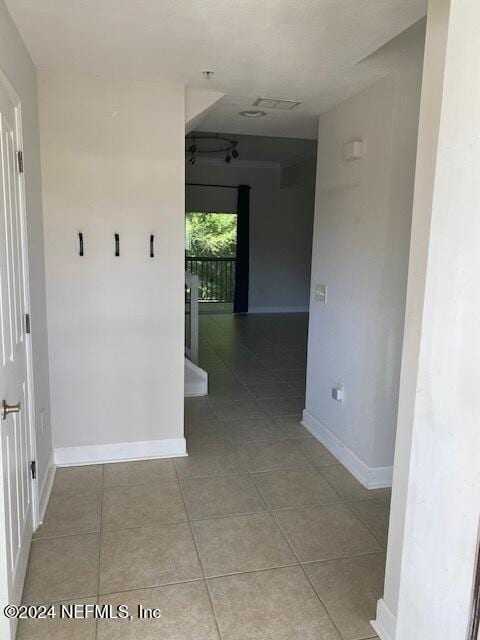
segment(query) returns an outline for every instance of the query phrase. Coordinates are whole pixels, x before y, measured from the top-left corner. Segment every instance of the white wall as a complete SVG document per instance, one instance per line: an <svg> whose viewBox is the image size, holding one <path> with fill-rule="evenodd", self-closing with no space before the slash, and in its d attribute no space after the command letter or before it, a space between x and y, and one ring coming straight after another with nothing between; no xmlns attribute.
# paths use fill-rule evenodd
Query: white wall
<svg viewBox="0 0 480 640"><path fill-rule="evenodd" d="M405 336L391 525L396 524L404 536L390 536L384 601L397 616L389 636L381 634L382 639L408 640L413 637L432 640L468 637L480 516L480 467L478 461L480 445L478 382L480 378L480 259L480 200L478 182L480 159L480 43L477 32L480 19L480 4L461 0L431 0L429 7L424 83L421 114ZM394 609L396 593L398 597L398 612Z"/></svg>
<svg viewBox="0 0 480 640"><path fill-rule="evenodd" d="M394 447L406 283L423 47L423 28L420 23L377 53L368 63L388 73L382 80L321 116L319 126L315 219L312 264L312 285L305 421L367 487L390 482ZM366 146L364 158L347 161L342 159L343 144L355 139L363 140ZM328 285L327 305L315 301L313 294L316 282ZM344 385L345 401L341 404L331 399L331 390L338 382Z"/></svg>
<svg viewBox="0 0 480 640"><path fill-rule="evenodd" d="M78 75L40 74L39 92L44 200L53 433L54 446L60 463L88 461L92 456L125 455L137 448L69 449L73 447L154 441L142 454L154 456L183 448L183 328L184 160L185 94L182 86L115 80ZM85 255L79 258L77 232L84 233ZM120 233L121 257L114 257L114 235ZM148 255L149 235L155 234L155 259Z"/></svg>
<svg viewBox="0 0 480 640"><path fill-rule="evenodd" d="M408 490L412 432L418 370L418 363L422 326L421 322L423 307L427 263L436 157L443 87L445 48L448 24L448 2L444 2L441 8L439 2L429 11L421 101L415 181L408 279L398 412L388 546L387 552L385 586L383 597L379 602L376 623L388 638L394 638L398 605L401 565L405 531L405 514Z"/></svg>
<svg viewBox="0 0 480 640"><path fill-rule="evenodd" d="M24 156L24 171L26 195L26 206L31 306L35 413L35 426L37 437L38 477L41 490L46 475L51 449L48 349L46 313L43 228L42 219L41 181L37 101L36 70L8 13L3 1L0 0L0 68L15 89L21 100L22 105Z"/></svg>
<svg viewBox="0 0 480 640"><path fill-rule="evenodd" d="M250 272L249 307L251 312L304 311L308 309L311 246L313 217L314 183L308 181L281 189L281 170L279 165L272 163L249 163L232 161L228 166L224 163L198 162L193 167L187 164L187 182L228 185L248 184L252 187L250 193ZM187 187L187 210L236 211L236 189Z"/></svg>

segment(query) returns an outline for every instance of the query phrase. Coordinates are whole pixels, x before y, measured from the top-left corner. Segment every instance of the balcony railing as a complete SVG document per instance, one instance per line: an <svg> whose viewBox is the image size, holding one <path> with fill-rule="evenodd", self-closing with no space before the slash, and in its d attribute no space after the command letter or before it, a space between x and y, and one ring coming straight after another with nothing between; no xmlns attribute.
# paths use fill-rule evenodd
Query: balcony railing
<svg viewBox="0 0 480 640"><path fill-rule="evenodd" d="M185 270L185 355L196 364L198 363L198 326L199 322L198 313L198 277Z"/></svg>
<svg viewBox="0 0 480 640"><path fill-rule="evenodd" d="M233 303L235 291L235 273L236 259L224 257L195 257L187 256L185 259L185 269L193 274L198 275L198 296L199 302L212 303Z"/></svg>

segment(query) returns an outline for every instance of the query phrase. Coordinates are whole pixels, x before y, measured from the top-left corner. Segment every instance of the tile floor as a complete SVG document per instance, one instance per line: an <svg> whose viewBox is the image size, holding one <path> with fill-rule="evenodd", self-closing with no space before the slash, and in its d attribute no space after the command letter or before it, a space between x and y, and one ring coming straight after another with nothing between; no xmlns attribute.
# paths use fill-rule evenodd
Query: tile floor
<svg viewBox="0 0 480 640"><path fill-rule="evenodd" d="M58 620L19 623L18 640L292 640L357 640L376 637L369 623L382 590L389 503L387 490L368 492L298 423L304 400L307 319L305 315L246 316L201 316L200 364L210 372L210 397L186 400L185 416L189 458L58 469L45 521L32 544L24 593L24 603L128 604L134 620ZM136 606L161 608L162 617L152 620L137 620Z"/></svg>

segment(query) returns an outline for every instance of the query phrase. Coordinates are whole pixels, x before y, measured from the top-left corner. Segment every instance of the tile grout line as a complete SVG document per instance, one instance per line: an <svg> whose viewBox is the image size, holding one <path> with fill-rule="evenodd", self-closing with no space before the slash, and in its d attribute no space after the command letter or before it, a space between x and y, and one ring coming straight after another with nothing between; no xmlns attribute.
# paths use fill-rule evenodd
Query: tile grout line
<svg viewBox="0 0 480 640"><path fill-rule="evenodd" d="M335 557L312 560L302 561L298 564L305 566L316 564L322 564L331 562L335 562L341 560L347 560L359 558L362 558L366 556L380 555L380 554L384 555L385 551L384 549L373 551L366 551L357 553L350 555L335 556Z"/></svg>
<svg viewBox="0 0 480 640"><path fill-rule="evenodd" d="M344 636L340 631L333 619L324 601L320 597L318 592L307 573L296 552L286 533L285 533L280 524L277 520L274 513L272 513L272 517L273 517L278 527L284 536L293 553L299 564L304 575L324 609L335 630L336 630L338 634L340 639L344 640Z"/></svg>
<svg viewBox="0 0 480 640"><path fill-rule="evenodd" d="M349 505L349 503L353 503L373 500L378 498L378 496L374 496L356 499L350 499L346 497L339 496L343 498L343 503L347 508L350 513L363 525L380 545L382 549L386 550L386 546L384 544L371 529L354 511ZM329 482L328 478L323 475L320 470L318 472L331 487L337 493L333 485Z"/></svg>
<svg viewBox="0 0 480 640"><path fill-rule="evenodd" d="M257 484L255 478L251 478L254 484L265 504L267 508L260 511L245 511L206 516L193 518L187 514L187 518L183 520L168 520L157 522L145 523L140 525L125 527L119 527L104 529L105 532L128 531L139 529L160 527L165 525L182 524L188 523L189 519L193 522L202 522L214 520L224 519L237 516L269 514L282 512L297 511L306 511L341 505L349 506L347 502L341 497L332 501L287 507L280 507L270 506ZM37 538L39 542L63 538L76 537L102 533L98 530L96 531L85 531L68 534L54 535L42 538ZM200 478L192 478L192 480L201 479L209 479L217 477L229 477L233 475L255 475L244 471L243 473L204 477ZM385 548L383 544L373 533L367 525L353 512L352 513L355 517L360 520L361 524L372 534L383 548ZM352 554L344 557L351 557L364 554Z"/></svg>
<svg viewBox="0 0 480 640"><path fill-rule="evenodd" d="M313 435L307 433L298 435L289 435L282 431L282 425L275 424L275 420L289 418L299 418L294 414L288 414L273 416L264 416L240 419L228 420L218 418L216 412L212 420L216 422L213 426L222 426L227 432L231 431L236 427L235 423L241 423L247 421L268 421L270 426L279 434L279 437L261 437L254 439L246 439L242 441L235 441L231 439L231 435L227 434L229 441L227 445L218 445L214 444L196 445L200 448L207 448L215 446L220 447L234 446L239 447L251 444L261 443L270 444L277 442L289 440L293 440L297 442L304 441L316 440ZM212 426L208 421L203 422L199 426ZM189 428L196 426L190 420L186 426ZM334 462L324 466L333 466L337 464L342 464L339 462ZM301 426L300 420L298 423Z"/></svg>
<svg viewBox="0 0 480 640"><path fill-rule="evenodd" d="M294 396L258 398L256 397L246 399L244 398L234 398L217 401L208 400L209 405L216 415L218 420L226 422L232 422L245 419L271 419L298 415L304 409L288 412L290 413L272 413L262 408L259 408L260 415L254 415L236 418L222 416L218 411L218 407L222 405L239 405L246 402L261 405L263 403L270 402L268 403L287 401L285 402L302 401L302 407L304 403L304 396L298 394ZM261 384L265 383L257 383Z"/></svg>
<svg viewBox="0 0 480 640"><path fill-rule="evenodd" d="M126 593L144 591L161 589L165 587L171 587L179 585L189 584L194 583L199 583L204 581L203 577L196 578L187 579L163 583L153 584L145 586L131 588L125 589L118 589L114 591L107 591L100 594L99 593L99 597L109 597L117 595Z"/></svg>
<svg viewBox="0 0 480 640"><path fill-rule="evenodd" d="M213 616L219 639L222 640L222 636L214 605L205 570L199 551L193 528L190 514L188 509L183 490L176 467L174 464L175 473L187 516L190 531L200 567L203 575L203 580L208 596Z"/></svg>
<svg viewBox="0 0 480 640"><path fill-rule="evenodd" d="M345 505L349 510L368 530L371 534L378 542L382 547L385 552L386 550L386 546L382 540L380 540L380 538L366 522L352 509L349 503L345 502ZM388 526L387 528L387 537L388 535Z"/></svg>

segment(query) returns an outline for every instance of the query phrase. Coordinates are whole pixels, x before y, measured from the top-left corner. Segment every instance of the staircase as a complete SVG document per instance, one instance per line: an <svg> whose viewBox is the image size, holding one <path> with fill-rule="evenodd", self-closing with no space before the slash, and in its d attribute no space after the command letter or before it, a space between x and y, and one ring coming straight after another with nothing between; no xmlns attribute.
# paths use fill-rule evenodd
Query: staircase
<svg viewBox="0 0 480 640"><path fill-rule="evenodd" d="M198 306L198 276L189 271L185 271L185 360L184 393L185 397L192 397L208 395L208 373L198 366L198 331L199 327Z"/></svg>

